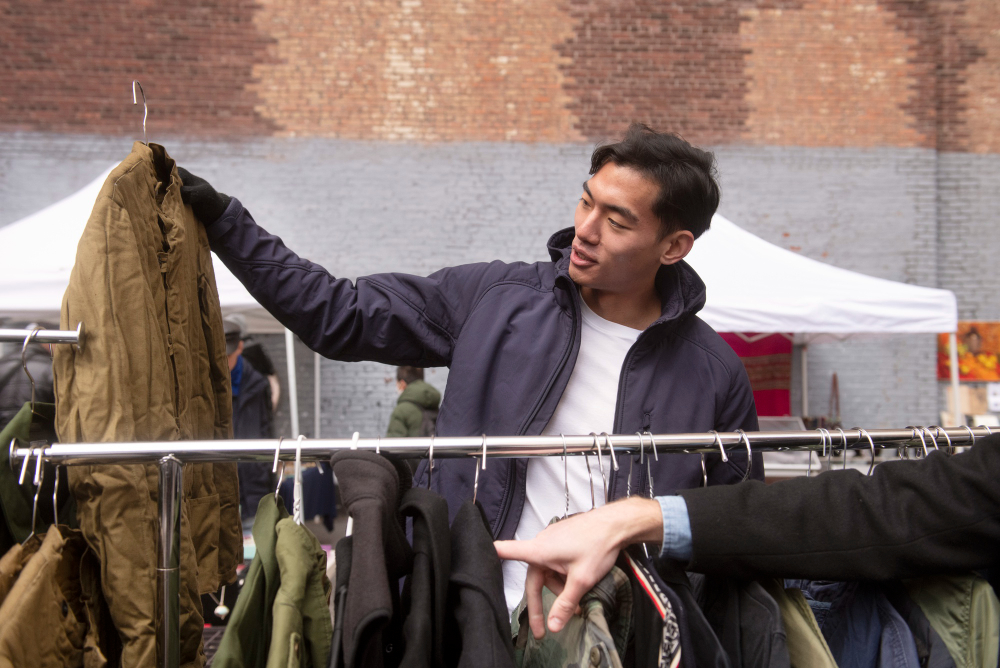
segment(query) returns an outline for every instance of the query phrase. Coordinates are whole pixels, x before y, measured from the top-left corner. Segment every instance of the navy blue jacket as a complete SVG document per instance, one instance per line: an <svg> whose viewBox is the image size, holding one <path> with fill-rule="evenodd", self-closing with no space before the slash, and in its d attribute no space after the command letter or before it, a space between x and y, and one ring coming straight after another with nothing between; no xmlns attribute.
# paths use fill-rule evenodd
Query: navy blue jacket
<svg viewBox="0 0 1000 668"><path fill-rule="evenodd" d="M258 225L235 197L220 219L207 226L212 249L261 304L316 352L339 361L375 361L387 364L451 368L437 423L437 435L538 435L547 425L567 384L579 350L582 324L580 292L567 273L573 228L555 233L549 241L550 262L480 263L442 269L426 277L390 273L359 277L356 282L334 278L322 267L296 255ZM705 303L705 284L684 261L660 269L656 281L663 305L661 317L642 332L626 356L620 377L613 433L671 433L758 429L749 378L734 351L695 314ZM480 479L477 499L483 506L494 537L511 539L522 512L527 459L510 459L488 464ZM662 495L703 484L700 455L673 455L653 464L654 493ZM475 461L452 460L436 461L433 487L447 499L452 520L462 502L472 497ZM746 468L746 456L734 453L726 464L716 455L707 456L709 485L739 482ZM632 491L646 488L645 466L629 466L627 455L619 455L619 471L610 477L611 499L625 496L630 468ZM759 454L754 456L753 477L763 479L763 465ZM425 476L426 460L417 468L417 482Z"/></svg>

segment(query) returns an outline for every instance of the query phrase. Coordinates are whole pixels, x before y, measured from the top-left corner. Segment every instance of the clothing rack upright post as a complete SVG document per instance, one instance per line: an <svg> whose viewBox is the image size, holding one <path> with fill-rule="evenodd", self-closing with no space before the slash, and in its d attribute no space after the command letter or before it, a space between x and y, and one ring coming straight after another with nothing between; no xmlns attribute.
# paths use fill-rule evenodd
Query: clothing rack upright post
<svg viewBox="0 0 1000 668"><path fill-rule="evenodd" d="M182 441L131 443L54 444L42 450L20 447L16 439L10 443L10 466L33 453L58 465L159 463L159 507L160 525L158 557L162 619L158 635L163 640L163 668L178 668L180 653L179 624L179 559L182 492L182 464L194 462L271 461L276 455L283 460L294 460L296 449L301 449L301 459L309 461L325 461L339 450L354 449L376 450L389 456L406 458L423 457L434 440L434 457L478 457L486 450L488 456L497 458L575 455L594 452L596 436L549 436L487 437L475 437L328 439L313 439L285 446L280 439L259 440ZM618 454L639 455L649 439L655 442L658 453L714 453L728 446L734 454L743 451L747 441L759 451L781 450L810 451L823 448L867 450L871 448L928 447L917 433L925 428L912 427L903 429L846 430L835 435L831 446L827 434L817 431L641 435L613 435L608 437ZM947 434L953 445L969 444L992 433L988 427L943 429L932 427L936 436Z"/></svg>

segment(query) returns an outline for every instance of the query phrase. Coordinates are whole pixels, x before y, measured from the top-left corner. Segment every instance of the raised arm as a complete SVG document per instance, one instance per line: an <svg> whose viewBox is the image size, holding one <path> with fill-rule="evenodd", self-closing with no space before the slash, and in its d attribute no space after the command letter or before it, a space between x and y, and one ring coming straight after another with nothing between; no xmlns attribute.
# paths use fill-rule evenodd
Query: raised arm
<svg viewBox="0 0 1000 668"><path fill-rule="evenodd" d="M475 264L445 269L426 277L386 273L358 278L356 282L332 276L325 268L295 254L276 236L261 228L238 200L215 191L206 181L179 169L184 185L181 193L205 226L213 250L262 306L314 350L330 358L346 361L372 360L389 364L427 367L448 365L458 333L482 291L503 272L503 263Z"/></svg>

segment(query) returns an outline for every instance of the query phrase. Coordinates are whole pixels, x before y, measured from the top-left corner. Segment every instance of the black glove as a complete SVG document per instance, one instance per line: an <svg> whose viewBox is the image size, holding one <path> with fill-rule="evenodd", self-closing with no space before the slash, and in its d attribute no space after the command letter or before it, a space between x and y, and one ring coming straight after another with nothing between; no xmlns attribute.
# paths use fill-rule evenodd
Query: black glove
<svg viewBox="0 0 1000 668"><path fill-rule="evenodd" d="M206 180L192 174L182 167L178 167L178 173L182 181L181 194L183 202L191 206L196 218L204 225L210 225L222 217L232 198L215 190Z"/></svg>

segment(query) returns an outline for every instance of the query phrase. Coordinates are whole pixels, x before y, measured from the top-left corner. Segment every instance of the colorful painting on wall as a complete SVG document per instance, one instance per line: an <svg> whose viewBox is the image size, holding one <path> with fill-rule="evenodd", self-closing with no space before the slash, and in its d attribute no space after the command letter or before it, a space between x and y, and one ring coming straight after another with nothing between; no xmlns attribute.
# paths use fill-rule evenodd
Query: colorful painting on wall
<svg viewBox="0 0 1000 668"><path fill-rule="evenodd" d="M1000 322L959 321L957 330L959 378L961 381L986 382L1000 381ZM938 334L938 378L942 380L950 380L950 360L948 340L948 334Z"/></svg>

